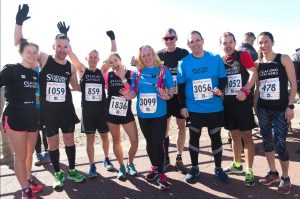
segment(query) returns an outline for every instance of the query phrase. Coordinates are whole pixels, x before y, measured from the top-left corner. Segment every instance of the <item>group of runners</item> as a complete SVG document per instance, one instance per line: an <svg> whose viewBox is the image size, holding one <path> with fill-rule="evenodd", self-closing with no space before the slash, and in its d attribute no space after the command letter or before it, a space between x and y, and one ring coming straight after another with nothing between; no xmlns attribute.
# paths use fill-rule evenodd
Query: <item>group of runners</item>
<svg viewBox="0 0 300 199"><path fill-rule="evenodd" d="M193 30L188 34L187 44L191 51L175 46L178 38L176 31L170 27L163 36L165 48L157 52L149 45L140 46L136 60L132 58L132 65L136 65L137 71L127 71L117 50L114 31L106 31L111 41L111 53L100 69L98 69L99 53L95 50L90 51L87 58L88 67L81 62L71 47L68 35L69 28L62 22L58 23L59 34L55 37L54 47L55 55L49 55L40 51L38 45L23 38L22 30L24 21L29 19L29 5L20 6L16 16L15 37L15 44L19 46L19 51L23 62L16 64L7 64L2 70L0 76L0 86L5 86L6 107L3 113L3 127L9 138L15 154L14 171L22 189L22 198L35 198L35 193L44 189L34 181L31 174L32 159L39 129L43 129L47 137L49 157L55 172L53 188L63 188L65 176L60 167L59 131L61 131L69 164L67 178L79 183L87 178L75 169L75 159L76 149L74 141L75 125L80 122L76 114L72 99L71 90L82 92L82 102L81 132L86 134L88 158L91 165L86 177L93 178L97 176L94 158L94 143L96 130L101 135L103 152L105 156L104 165L108 171L114 168L108 156L109 152L108 131L112 135L113 150L119 164L117 179L125 180L128 174L134 176L139 175L133 162L138 148L138 132L131 105L132 98L137 98L136 108L139 124L146 141L146 150L151 164L149 172L144 178L148 181L156 180L161 190L168 190L171 186L166 177L165 172L171 162L168 154L169 140L168 134L171 116L175 116L178 128L176 166L185 176L186 183L192 183L200 174L198 157L200 149L199 142L203 126L208 128L215 168L214 173L224 183L230 183L228 173L245 173L245 186L255 186L255 181L252 168L255 154L255 148L252 138L251 130L257 126L254 120L254 111L257 115L265 153L270 170L265 177L259 180L260 184L269 185L279 181L278 192L284 194L290 194L291 183L288 172L289 164L289 157L286 145L286 139L288 131L288 124L294 116L293 109L297 87L294 66L289 56L273 52L274 39L271 33L263 32L258 35L257 41L259 48L258 60L254 62L249 52L236 50L235 36L227 31L220 36L220 46L223 52L223 56L203 49L204 39L199 31ZM221 131L222 127L230 131L233 142L233 162L226 169L222 168L222 149ZM185 127L189 127L189 149L192 167L188 170L182 161L182 153L185 142ZM128 162L124 163L120 129L121 125L128 136L131 144L128 153ZM242 139L244 144L244 150L247 167L244 171L241 163ZM281 177L275 166L275 150L278 155L281 167ZM38 100L41 108L35 106ZM39 74L33 69L40 68ZM39 89L39 96L35 93ZM78 84L77 73L80 79Z"/></svg>

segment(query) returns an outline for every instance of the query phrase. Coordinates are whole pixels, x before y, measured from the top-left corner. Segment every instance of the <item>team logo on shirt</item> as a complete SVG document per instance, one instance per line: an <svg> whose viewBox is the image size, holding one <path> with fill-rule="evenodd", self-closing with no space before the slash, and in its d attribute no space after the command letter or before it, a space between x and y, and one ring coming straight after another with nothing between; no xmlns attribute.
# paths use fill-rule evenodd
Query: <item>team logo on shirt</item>
<svg viewBox="0 0 300 199"><path fill-rule="evenodd" d="M37 77L33 77L34 80L37 80Z"/></svg>
<svg viewBox="0 0 300 199"><path fill-rule="evenodd" d="M27 77L25 75L21 75L21 78L24 79Z"/></svg>

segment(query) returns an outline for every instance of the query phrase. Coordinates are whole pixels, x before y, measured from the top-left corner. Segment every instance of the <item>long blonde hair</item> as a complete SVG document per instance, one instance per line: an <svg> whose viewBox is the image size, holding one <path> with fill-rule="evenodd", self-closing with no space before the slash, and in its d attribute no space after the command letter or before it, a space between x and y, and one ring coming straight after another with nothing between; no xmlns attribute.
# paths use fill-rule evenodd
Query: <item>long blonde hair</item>
<svg viewBox="0 0 300 199"><path fill-rule="evenodd" d="M138 56L137 61L138 59L137 68L140 71L146 67L146 66L143 62L141 56L141 52L143 48L150 48L152 54L154 59L154 65L157 69L158 68L162 65L162 61L159 58L157 54L151 46L147 45L143 46L139 48Z"/></svg>

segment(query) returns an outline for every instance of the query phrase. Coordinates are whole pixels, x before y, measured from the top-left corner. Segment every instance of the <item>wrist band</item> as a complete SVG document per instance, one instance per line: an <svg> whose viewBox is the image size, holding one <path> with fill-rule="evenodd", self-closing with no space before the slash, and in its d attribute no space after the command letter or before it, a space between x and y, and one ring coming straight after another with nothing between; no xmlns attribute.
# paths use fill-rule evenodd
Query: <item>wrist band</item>
<svg viewBox="0 0 300 199"><path fill-rule="evenodd" d="M123 82L121 83L125 84L127 81L127 79L121 81Z"/></svg>
<svg viewBox="0 0 300 199"><path fill-rule="evenodd" d="M246 97L250 94L250 89L246 88L247 87L242 87L240 90L245 93Z"/></svg>

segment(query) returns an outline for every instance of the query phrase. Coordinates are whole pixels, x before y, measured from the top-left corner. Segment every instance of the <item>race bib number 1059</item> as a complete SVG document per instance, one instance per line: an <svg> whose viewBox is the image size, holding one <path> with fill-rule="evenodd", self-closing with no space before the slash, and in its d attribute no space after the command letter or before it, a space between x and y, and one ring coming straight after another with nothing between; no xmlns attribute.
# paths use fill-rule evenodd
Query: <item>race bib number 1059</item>
<svg viewBox="0 0 300 199"><path fill-rule="evenodd" d="M66 94L66 85L65 83L51 82L47 82L46 91L46 101L51 102L65 102Z"/></svg>

